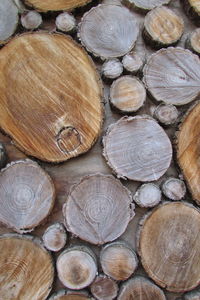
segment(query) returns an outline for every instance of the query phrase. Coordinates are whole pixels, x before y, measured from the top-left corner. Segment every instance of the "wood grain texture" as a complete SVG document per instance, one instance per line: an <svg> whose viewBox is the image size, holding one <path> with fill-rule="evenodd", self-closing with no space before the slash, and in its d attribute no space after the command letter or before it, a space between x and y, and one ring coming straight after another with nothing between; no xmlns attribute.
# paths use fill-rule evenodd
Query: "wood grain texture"
<svg viewBox="0 0 200 300"><path fill-rule="evenodd" d="M71 10L77 7L83 6L90 2L91 0L50 0L44 0L46 1L40 0L25 0L25 3L30 6L33 7L39 11L43 12L54 11Z"/></svg>
<svg viewBox="0 0 200 300"><path fill-rule="evenodd" d="M166 125L166 126L171 125L177 122L178 121L179 113L178 109L173 105L171 104L162 104L161 102L161 104L157 106L154 112L154 116L161 124Z"/></svg>
<svg viewBox="0 0 200 300"><path fill-rule="evenodd" d="M46 299L51 289L54 277L54 270L51 256L44 248L40 240L28 235L23 236L14 234L0 235L0 254L1 252L0 261L0 299L13 300L25 300L29 299L34 300L42 300Z"/></svg>
<svg viewBox="0 0 200 300"><path fill-rule="evenodd" d="M60 251L65 245L67 241L67 235L66 231L64 227L61 223L55 223L48 227L45 231L42 238L44 245L48 250L55 252Z"/></svg>
<svg viewBox="0 0 200 300"><path fill-rule="evenodd" d="M63 32L67 32L69 33L74 31L76 27L76 21L75 17L67 12L64 12L60 14L56 17L56 25L57 29L63 31Z"/></svg>
<svg viewBox="0 0 200 300"><path fill-rule="evenodd" d="M53 208L55 197L55 189L52 180L44 170L36 163L30 160L20 160L7 165L7 167L0 172L0 204L1 208L0 213L0 221L7 226L20 233L33 231L32 230L37 226L47 217Z"/></svg>
<svg viewBox="0 0 200 300"><path fill-rule="evenodd" d="M186 46L192 51L200 56L200 28L198 28L192 32L189 36L186 42Z"/></svg>
<svg viewBox="0 0 200 300"><path fill-rule="evenodd" d="M162 101L168 104L179 105L183 105L191 102L199 95L200 91L200 58L188 50L182 48L178 48L168 47L170 48L160 50L153 54L149 59L144 69L144 81L147 88L150 94L158 101Z"/></svg>
<svg viewBox="0 0 200 300"><path fill-rule="evenodd" d="M200 103L197 101L196 105L191 108L186 115L180 127L180 131L177 134L177 156L178 162L186 180L189 188L192 194L194 200L200 205L200 188L199 184L200 180L199 157L199 147L200 143L199 136L200 120L199 116L200 110Z"/></svg>
<svg viewBox="0 0 200 300"><path fill-rule="evenodd" d="M125 70L126 71L133 74L137 74L138 72L142 70L144 63L145 60L144 56L146 55L142 54L142 55L134 51L131 51L123 57L122 62L123 66Z"/></svg>
<svg viewBox="0 0 200 300"><path fill-rule="evenodd" d="M40 14L36 11L25 11L21 16L21 23L24 28L28 30L33 30L38 28L42 23L42 18L41 14Z"/></svg>
<svg viewBox="0 0 200 300"><path fill-rule="evenodd" d="M200 260L199 262L200 249L199 245L200 241L199 231L200 221L200 211L190 204L182 202L174 202L172 203L166 203L155 209L141 221L140 235L138 245L138 249L143 266L150 277L160 286L174 292L182 292L190 290L196 287L200 281Z"/></svg>
<svg viewBox="0 0 200 300"><path fill-rule="evenodd" d="M102 66L101 71L102 75L105 80L109 79L112 80L118 78L123 72L123 66L119 59L114 58L112 59L106 60Z"/></svg>
<svg viewBox="0 0 200 300"><path fill-rule="evenodd" d="M84 291L82 292L65 290L61 290L51 296L48 300L94 300L94 299L86 294L88 293Z"/></svg>
<svg viewBox="0 0 200 300"><path fill-rule="evenodd" d="M169 177L171 178L168 178L163 182L162 187L163 194L168 198L172 200L178 201L179 200L183 199L186 193L186 187L184 181L177 178Z"/></svg>
<svg viewBox="0 0 200 300"><path fill-rule="evenodd" d="M119 178L126 178L132 180L144 182L147 181L153 181L158 179L168 170L172 156L172 148L170 140L164 131L153 118L147 115L140 115L142 116L128 117L124 117L109 127L103 141L104 149L103 154L109 165Z"/></svg>
<svg viewBox="0 0 200 300"><path fill-rule="evenodd" d="M99 5L93 8L83 16L80 26L79 30L79 34L82 44L86 47L88 51L99 57L103 59L113 58L122 56L129 52L134 46L139 32L139 28L137 22L135 18L128 9L122 6L118 5L104 4L106 5Z"/></svg>
<svg viewBox="0 0 200 300"><path fill-rule="evenodd" d="M71 232L80 238L94 244L103 244L107 242L112 241L119 237L125 230L130 220L134 215L134 205L130 208L132 201L131 193L116 179L113 176L97 174L85 177L77 184L72 187L67 200L63 207L63 212L65 223L67 230Z"/></svg>
<svg viewBox="0 0 200 300"><path fill-rule="evenodd" d="M96 298L94 299L103 300L112 300L116 298L118 293L118 286L116 282L107 276L103 275L98 275L100 276L97 276L92 284L91 284L90 288L92 295Z"/></svg>
<svg viewBox="0 0 200 300"><path fill-rule="evenodd" d="M3 48L0 52L0 125L6 133L10 135L15 141L18 147L30 155L46 161L57 162L63 161L76 156L89 150L96 140L100 132L103 114L101 101L102 95L101 81L92 62L85 52L70 37L59 34L50 34L42 32L31 34L25 34L15 38Z"/></svg>
<svg viewBox="0 0 200 300"><path fill-rule="evenodd" d="M161 191L158 185L151 183L145 183L147 184L142 184L137 190L133 197L134 201L141 207L150 208L148 207L153 207L157 205L158 205L161 200Z"/></svg>
<svg viewBox="0 0 200 300"><path fill-rule="evenodd" d="M123 3L128 6L128 7L137 11L145 13L154 8L161 5L168 4L171 0L138 0L122 0L122 4Z"/></svg>

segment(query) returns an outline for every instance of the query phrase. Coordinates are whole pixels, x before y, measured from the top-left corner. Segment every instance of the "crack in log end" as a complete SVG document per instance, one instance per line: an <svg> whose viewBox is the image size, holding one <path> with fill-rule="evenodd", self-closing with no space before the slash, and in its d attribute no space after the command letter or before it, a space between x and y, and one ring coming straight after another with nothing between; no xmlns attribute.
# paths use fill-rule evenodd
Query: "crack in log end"
<svg viewBox="0 0 200 300"><path fill-rule="evenodd" d="M81 136L78 130L72 126L66 126L68 127L64 127L61 129L56 137L56 141L57 145L60 150L61 151L66 154L74 151L78 149L82 143L81 138Z"/></svg>

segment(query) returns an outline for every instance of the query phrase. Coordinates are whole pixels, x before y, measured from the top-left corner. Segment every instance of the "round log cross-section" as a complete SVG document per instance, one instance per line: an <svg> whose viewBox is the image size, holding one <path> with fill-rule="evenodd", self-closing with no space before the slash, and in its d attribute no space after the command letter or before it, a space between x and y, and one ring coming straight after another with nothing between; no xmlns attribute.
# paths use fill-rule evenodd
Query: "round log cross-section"
<svg viewBox="0 0 200 300"><path fill-rule="evenodd" d="M67 239L67 235L66 231L64 227L61 223L55 223L47 228L44 233L42 238L43 240L44 246L49 250L55 252L59 251L65 246Z"/></svg>
<svg viewBox="0 0 200 300"><path fill-rule="evenodd" d="M192 32L189 36L186 42L186 46L195 53L199 55L200 57L200 28L198 28Z"/></svg>
<svg viewBox="0 0 200 300"><path fill-rule="evenodd" d="M25 0L25 3L30 6L33 7L39 11L43 12L54 11L71 10L77 7L83 6L90 2L92 0L53 0L55 1L49 0L44 0L46 1L40 0Z"/></svg>
<svg viewBox="0 0 200 300"><path fill-rule="evenodd" d="M116 298L117 296L118 290L118 286L116 282L110 278L104 275L98 275L90 287L91 292L94 297L99 300L112 300Z"/></svg>
<svg viewBox="0 0 200 300"><path fill-rule="evenodd" d="M54 270L52 258L42 245L39 239L35 238L32 236L23 236L15 234L0 235L0 299L11 300L17 299L24 300L30 299L33 300L46 299L51 289L54 277Z"/></svg>
<svg viewBox="0 0 200 300"><path fill-rule="evenodd" d="M142 220L141 224L139 242L139 252L143 266L148 274L157 284L166 289L173 292L182 292L190 290L196 287L200 282L200 262L199 258L200 254L200 237L199 233L200 221L200 211L190 204L182 202L166 203L155 209Z"/></svg>
<svg viewBox="0 0 200 300"><path fill-rule="evenodd" d="M172 156L172 148L170 140L164 131L156 121L147 115L141 115L143 116L129 117L122 117L117 123L113 124L108 128L107 133L103 140L104 147L104 151L103 153L109 165L119 177L144 182L157 180L166 172L170 164Z"/></svg>
<svg viewBox="0 0 200 300"><path fill-rule="evenodd" d="M115 240L118 237L125 231L130 220L134 215L134 206L132 203L132 198L130 192L116 179L113 176L97 174L82 178L81 182L72 187L66 203L63 207L63 213L67 230L71 232L80 238L94 244L103 244L107 242Z"/></svg>
<svg viewBox="0 0 200 300"><path fill-rule="evenodd" d="M172 0L122 0L122 2L130 8L131 8L137 11L145 13L154 8L158 6L167 4Z"/></svg>
<svg viewBox="0 0 200 300"><path fill-rule="evenodd" d="M12 0L5 0L0 2L0 44L4 44L14 33L17 28L19 16L18 18L18 10L15 4Z"/></svg>
<svg viewBox="0 0 200 300"><path fill-rule="evenodd" d="M97 138L100 132L102 121L102 106L101 102L102 90L99 77L91 60L83 49L69 37L62 34L51 34L43 32L24 34L15 38L3 48L0 51L0 127L15 140L17 146L29 155L34 156L40 159L53 162L58 162L67 160L89 150Z"/></svg>

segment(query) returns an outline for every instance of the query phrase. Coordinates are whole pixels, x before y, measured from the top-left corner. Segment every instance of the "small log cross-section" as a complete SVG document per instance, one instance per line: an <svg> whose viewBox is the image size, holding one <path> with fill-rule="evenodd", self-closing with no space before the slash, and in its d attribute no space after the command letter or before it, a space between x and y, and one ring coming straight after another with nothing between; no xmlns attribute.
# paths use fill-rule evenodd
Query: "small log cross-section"
<svg viewBox="0 0 200 300"><path fill-rule="evenodd" d="M83 6L90 2L91 0L50 0L25 0L25 3L30 6L35 8L37 10L43 12L54 11L71 10L77 7Z"/></svg>
<svg viewBox="0 0 200 300"><path fill-rule="evenodd" d="M171 292L182 292L190 290L199 285L200 279L200 262L199 258L200 254L200 237L199 233L200 221L200 211L190 204L182 202L168 202L153 210L153 212L145 216L140 223L139 237L138 242L138 250L143 267L148 274L157 284Z"/></svg>
<svg viewBox="0 0 200 300"><path fill-rule="evenodd" d="M145 207L146 208L156 206L161 200L161 192L160 188L156 185L152 183L148 183L141 185L137 190L133 198L136 203L141 207Z"/></svg>
<svg viewBox="0 0 200 300"><path fill-rule="evenodd" d="M66 231L64 227L61 223L55 223L47 228L44 233L43 236L43 241L44 245L48 250L56 252L61 250L65 245L67 240L67 235Z"/></svg>
<svg viewBox="0 0 200 300"><path fill-rule="evenodd" d="M83 290L84 291L75 291L65 290L61 290L51 296L48 300L95 300L91 297L87 295L89 294L87 292Z"/></svg>
<svg viewBox="0 0 200 300"><path fill-rule="evenodd" d="M171 178L169 178L163 182L162 186L162 190L165 196L172 200L179 200L183 199L186 193L186 187L184 181L181 180L177 178L169 177Z"/></svg>
<svg viewBox="0 0 200 300"><path fill-rule="evenodd" d="M187 15L199 26L200 24L200 1L198 0L183 0L182 2Z"/></svg>
<svg viewBox="0 0 200 300"><path fill-rule="evenodd" d="M72 187L67 201L63 207L63 213L67 230L71 232L80 238L94 244L102 244L114 240L124 233L130 220L134 215L134 205L132 202L132 197L130 192L116 179L110 175L95 174L84 178L79 183Z"/></svg>
<svg viewBox="0 0 200 300"><path fill-rule="evenodd" d="M127 279L134 273L136 269L138 264L138 260L136 255L134 251L124 242L113 242L113 243L106 245L102 250L100 254L100 258L101 266L103 270L104 273L115 280L122 281L126 280Z"/></svg>
<svg viewBox="0 0 200 300"><path fill-rule="evenodd" d="M151 281L148 279L142 276L134 276L136 277L130 279L126 282L122 284L118 298L118 300L130 300L132 299L137 300L135 299L144 300L166 300L166 298L162 290Z"/></svg>
<svg viewBox="0 0 200 300"><path fill-rule="evenodd" d="M73 15L66 12L62 12L64 13L59 14L56 19L56 25L57 29L58 29L64 32L68 32L69 33L74 31L76 27L76 20L74 16Z"/></svg>
<svg viewBox="0 0 200 300"><path fill-rule="evenodd" d="M123 68L124 66L125 71L129 73L136 74L140 71L142 70L144 63L144 57L143 57L136 52L132 51L124 56L122 60Z"/></svg>
<svg viewBox="0 0 200 300"><path fill-rule="evenodd" d="M44 32L24 34L15 38L2 49L0 51L0 125L6 133L14 139L18 147L28 154L43 160L54 162L64 161L83 153L89 150L96 140L100 132L102 123L102 88L100 79L95 67L85 51L68 36L61 34L51 34Z"/></svg>
<svg viewBox="0 0 200 300"><path fill-rule="evenodd" d="M180 127L180 130L177 135L177 157L179 165L188 184L188 186L192 194L194 200L200 205L200 170L199 166L200 162L199 156L200 138L200 101L193 107L192 107L186 115Z"/></svg>
<svg viewBox="0 0 200 300"><path fill-rule="evenodd" d="M27 11L29 12L24 12L21 16L21 23L24 28L28 30L33 30L38 28L42 23L42 18L41 14L40 14L36 11Z"/></svg>
<svg viewBox="0 0 200 300"><path fill-rule="evenodd" d="M154 117L162 124L167 126L170 125L174 124L177 121L179 114L178 110L174 105L170 104L161 104L157 106L154 112Z"/></svg>
<svg viewBox="0 0 200 300"><path fill-rule="evenodd" d="M8 300L12 300L16 299L25 300L29 299L34 300L41 300L46 299L52 287L54 276L54 271L53 262L51 256L43 246L40 240L29 235L25 236L14 234L8 234L0 236L0 299Z"/></svg>
<svg viewBox="0 0 200 300"><path fill-rule="evenodd" d="M192 101L197 97L200 92L200 60L198 56L194 54L190 51L182 48L178 48L168 47L170 48L160 50L153 54L148 61L144 69L144 81L147 88L151 95L158 101L162 101L168 104L179 105L183 105L188 103Z"/></svg>
<svg viewBox="0 0 200 300"><path fill-rule="evenodd" d="M57 260L56 267L57 267L58 277L65 286L70 289L79 290L88 286L92 283L97 273L97 266L96 259L93 253L89 248L81 246L75 246L65 250L65 251L60 254Z"/></svg>
<svg viewBox="0 0 200 300"><path fill-rule="evenodd" d="M112 300L116 298L117 296L118 290L118 286L116 282L110 278L104 275L98 275L90 287L91 292L95 299L102 300Z"/></svg>
<svg viewBox="0 0 200 300"><path fill-rule="evenodd" d="M186 46L195 53L199 55L200 57L200 28L198 28L192 32L189 36L186 42Z"/></svg>
<svg viewBox="0 0 200 300"><path fill-rule="evenodd" d="M133 10L139 11L144 13L148 12L148 11L153 9L158 6L166 4L167 4L172 0L122 0L122 2L130 8L135 9Z"/></svg>
<svg viewBox="0 0 200 300"><path fill-rule="evenodd" d="M2 0L4 1L0 1L0 44L2 44L6 43L9 38L13 35L16 30L18 23L18 19L19 19L18 15L18 11L17 7L14 3L13 0Z"/></svg>
<svg viewBox="0 0 200 300"><path fill-rule="evenodd" d="M118 5L104 4L93 8L83 16L82 21L80 25L79 35L82 43L93 55L101 57L103 59L113 58L122 56L129 52L134 46L139 32L139 27L133 14L125 7Z"/></svg>
<svg viewBox="0 0 200 300"><path fill-rule="evenodd" d="M140 108L142 107L146 99L146 90L143 84L137 77L127 76L123 76L121 77L115 81L113 83L110 90L110 102L112 107L122 113L130 113L135 112Z"/></svg>
<svg viewBox="0 0 200 300"><path fill-rule="evenodd" d="M170 9L164 6L162 6L154 9L147 14L145 18L143 35L146 41L153 47L158 48L167 47L167 46L176 44L181 37L183 33L184 29L184 24L183 19L176 14Z"/></svg>
<svg viewBox="0 0 200 300"><path fill-rule="evenodd" d="M142 116L130 117L124 117L114 124L110 125L107 131L107 133L103 140L104 149L103 154L109 165L117 175L118 177L143 182L157 180L166 172L170 164L172 156L172 148L170 140L160 125L153 119L147 115L140 115Z"/></svg>
<svg viewBox="0 0 200 300"><path fill-rule="evenodd" d="M101 72L104 79L108 81L108 80L112 80L119 77L122 74L123 70L123 66L119 59L113 58L113 59L106 60L102 66Z"/></svg>
<svg viewBox="0 0 200 300"><path fill-rule="evenodd" d="M47 217L53 208L55 195L55 189L52 180L44 170L36 163L30 160L25 160L23 161L17 161L7 165L7 167L1 171L0 178L0 220L2 223L20 233L32 231L37 226Z"/></svg>

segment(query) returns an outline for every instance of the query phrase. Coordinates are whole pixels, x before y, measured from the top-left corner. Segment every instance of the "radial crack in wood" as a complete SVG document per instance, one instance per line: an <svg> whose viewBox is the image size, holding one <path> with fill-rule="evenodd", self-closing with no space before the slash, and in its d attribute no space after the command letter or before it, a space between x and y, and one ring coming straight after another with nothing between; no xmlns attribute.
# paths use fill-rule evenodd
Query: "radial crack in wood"
<svg viewBox="0 0 200 300"><path fill-rule="evenodd" d="M186 46L195 53L199 55L200 57L200 28L198 28L191 33L186 41Z"/></svg>
<svg viewBox="0 0 200 300"><path fill-rule="evenodd" d="M182 292L190 290L199 285L200 279L200 262L199 258L200 254L200 237L199 233L200 221L200 211L189 203L179 202L169 202L171 203L166 203L153 210L153 212L145 216L140 223L139 237L138 244L138 249L143 267L148 274L157 284L171 292Z"/></svg>
<svg viewBox="0 0 200 300"><path fill-rule="evenodd" d="M109 165L117 175L118 177L143 182L157 180L166 172L170 165L172 157L172 146L168 137L160 125L152 118L147 115L140 115L142 116L128 117L122 117L117 123L113 124L108 128L107 133L103 140L104 149L103 154Z"/></svg>
<svg viewBox="0 0 200 300"><path fill-rule="evenodd" d="M122 0L122 4L123 3L130 8L140 12L146 13L147 12L150 10L151 10L158 6L166 4L170 4L169 3L171 0L138 0Z"/></svg>
<svg viewBox="0 0 200 300"><path fill-rule="evenodd" d="M47 228L44 233L42 238L43 240L44 245L48 250L56 252L61 250L65 245L67 241L67 235L66 231L64 227L61 223L55 223Z"/></svg>
<svg viewBox="0 0 200 300"><path fill-rule="evenodd" d="M24 34L15 38L2 49L0 51L0 125L6 133L14 139L18 147L30 155L46 161L57 162L64 161L83 153L89 150L96 140L100 132L101 128L103 115L102 104L102 85L98 74L92 61L83 49L68 36L61 34L51 34L44 32Z"/></svg>
<svg viewBox="0 0 200 300"><path fill-rule="evenodd" d="M165 196L170 199L173 200L179 200L183 199L186 193L186 187L184 181L181 180L177 178L170 177L163 182L162 186L162 190Z"/></svg>
<svg viewBox="0 0 200 300"><path fill-rule="evenodd" d="M92 0L51 0L24 0L26 4L32 7L33 7L37 10L43 12L53 11L72 10L77 7L83 6L92 1Z"/></svg>
<svg viewBox="0 0 200 300"><path fill-rule="evenodd" d="M0 299L13 300L17 299L24 300L30 299L33 300L41 300L46 299L52 287L54 276L54 270L52 258L42 245L39 239L33 237L28 235L23 236L15 234L8 234L0 236Z"/></svg>
<svg viewBox="0 0 200 300"><path fill-rule="evenodd" d="M101 57L103 59L113 58L122 56L129 52L134 46L139 32L139 27L135 18L128 9L122 6L118 5L104 4L93 8L83 16L80 26L79 31L79 35L82 43L93 55Z"/></svg>
<svg viewBox="0 0 200 300"><path fill-rule="evenodd" d="M94 244L102 244L114 240L124 233L130 220L134 215L134 204L132 207L132 197L130 192L116 179L110 175L95 174L90 176L84 177L79 183L72 187L67 200L63 207L63 212L65 223L67 230L71 232L80 238Z"/></svg>
<svg viewBox="0 0 200 300"><path fill-rule="evenodd" d="M141 207L150 208L148 207L153 207L157 205L158 205L161 200L161 192L160 188L156 185L152 183L148 183L141 185L137 190L133 198L136 203Z"/></svg>
<svg viewBox="0 0 200 300"><path fill-rule="evenodd" d="M49 215L54 205L55 193L55 189L52 181L48 174L34 162L29 160L17 161L7 165L7 167L0 172L0 204L1 208L0 213L0 222L20 233L32 231L37 226Z"/></svg>
<svg viewBox="0 0 200 300"><path fill-rule="evenodd" d="M118 290L118 286L116 282L110 278L104 275L98 275L90 287L91 292L95 299L102 300L112 300L116 298L117 296Z"/></svg>
<svg viewBox="0 0 200 300"><path fill-rule="evenodd" d="M147 88L150 94L158 101L162 101L168 104L179 105L183 105L191 102L199 95L200 91L200 61L199 57L188 50L182 48L178 48L168 47L170 48L160 50L153 54L148 61L144 69L144 81Z"/></svg>

